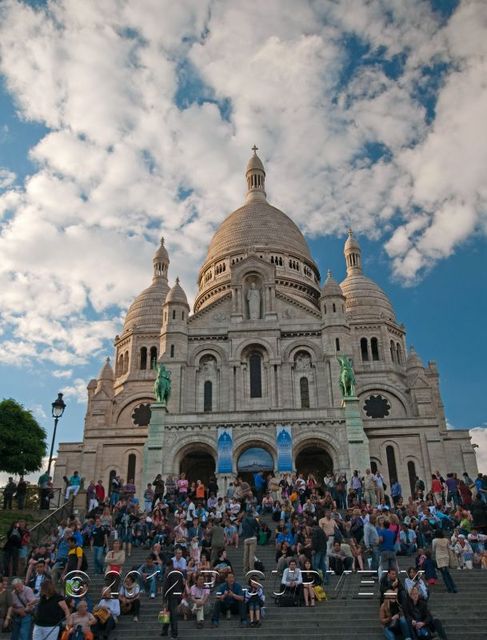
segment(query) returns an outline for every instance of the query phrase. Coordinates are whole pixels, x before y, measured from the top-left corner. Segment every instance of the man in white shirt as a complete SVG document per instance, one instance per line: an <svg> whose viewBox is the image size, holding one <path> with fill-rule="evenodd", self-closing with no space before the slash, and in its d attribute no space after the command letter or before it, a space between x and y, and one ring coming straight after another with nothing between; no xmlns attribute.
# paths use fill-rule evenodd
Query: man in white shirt
<svg viewBox="0 0 487 640"><path fill-rule="evenodd" d="M285 592L292 594L298 601L298 599L302 589L302 575L301 571L297 566L296 560L291 559L288 567L284 570L281 584Z"/></svg>
<svg viewBox="0 0 487 640"><path fill-rule="evenodd" d="M182 553L183 553L181 548L176 548L175 554L172 558L173 569L180 570L186 576L187 565L187 560L183 557Z"/></svg>

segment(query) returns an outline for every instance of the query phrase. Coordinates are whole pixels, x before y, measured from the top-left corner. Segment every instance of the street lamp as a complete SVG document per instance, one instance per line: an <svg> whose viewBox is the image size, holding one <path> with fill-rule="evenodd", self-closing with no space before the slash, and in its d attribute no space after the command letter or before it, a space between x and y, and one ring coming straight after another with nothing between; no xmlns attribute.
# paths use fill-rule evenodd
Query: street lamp
<svg viewBox="0 0 487 640"><path fill-rule="evenodd" d="M54 446L58 421L62 416L64 412L66 405L63 399L63 394L58 392L58 397L52 404L52 416L54 419L54 428L51 446L49 459L47 473L50 477L50 473L53 455Z"/></svg>

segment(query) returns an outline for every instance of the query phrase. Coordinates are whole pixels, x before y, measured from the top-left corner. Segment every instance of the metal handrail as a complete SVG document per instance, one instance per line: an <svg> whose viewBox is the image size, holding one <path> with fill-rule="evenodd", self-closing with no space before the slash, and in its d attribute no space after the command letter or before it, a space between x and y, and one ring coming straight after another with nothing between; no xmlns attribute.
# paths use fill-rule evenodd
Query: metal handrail
<svg viewBox="0 0 487 640"><path fill-rule="evenodd" d="M74 496L48 515L42 520L34 525L30 531L30 536L31 544L39 544L44 538L48 536L53 524L57 525L64 519L73 514L74 506Z"/></svg>

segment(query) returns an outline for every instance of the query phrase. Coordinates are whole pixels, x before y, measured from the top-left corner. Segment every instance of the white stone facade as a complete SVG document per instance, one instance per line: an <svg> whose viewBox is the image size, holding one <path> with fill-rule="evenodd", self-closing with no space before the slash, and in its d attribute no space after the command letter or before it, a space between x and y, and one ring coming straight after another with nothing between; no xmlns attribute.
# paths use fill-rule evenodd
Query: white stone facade
<svg viewBox="0 0 487 640"><path fill-rule="evenodd" d="M56 466L55 485L61 484L61 477L77 468L84 478L108 482L110 474L133 475L138 489L142 489L144 444L147 438L148 405L153 401L154 361L163 362L172 374L172 391L165 421L162 472L175 474L185 469L192 479L212 473L216 459L217 427L233 426L235 472L240 454L250 447L266 448L276 462L275 425L292 425L294 464L298 471L322 470L332 465L335 471L351 472L344 413L338 381L339 373L338 355L349 355L353 361L364 428L369 440L371 463L380 469L388 481L396 473L406 496L414 473L429 483L430 474L436 469L476 475L476 459L467 431L447 430L435 362L424 366L414 350L406 351L405 327L397 322L392 305L382 290L362 273L360 247L350 231L345 247L346 277L340 286L330 274L320 289L320 274L300 230L284 213L266 203L264 167L255 152L246 169L248 191L245 204L226 219L215 234L198 278L199 288L192 315L179 281L170 289L168 283L169 257L162 242L153 259L153 282L130 306L122 333L115 338L115 368L106 362L97 380L89 382L83 443L61 443Z"/></svg>

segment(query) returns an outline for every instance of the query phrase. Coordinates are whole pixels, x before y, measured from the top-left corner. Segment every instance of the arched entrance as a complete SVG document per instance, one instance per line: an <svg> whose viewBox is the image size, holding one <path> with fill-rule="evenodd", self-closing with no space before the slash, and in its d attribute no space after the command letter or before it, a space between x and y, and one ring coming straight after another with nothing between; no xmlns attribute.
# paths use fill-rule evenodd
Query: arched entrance
<svg viewBox="0 0 487 640"><path fill-rule="evenodd" d="M237 473L244 480L252 484L253 474L260 471L266 472L273 471L274 467L274 461L272 455L265 449L261 447L250 447L243 451L238 458L237 463Z"/></svg>
<svg viewBox="0 0 487 640"><path fill-rule="evenodd" d="M211 454L204 450L193 449L187 452L181 459L179 473L185 473L190 482L201 480L207 487L210 477L215 474L215 460Z"/></svg>
<svg viewBox="0 0 487 640"><path fill-rule="evenodd" d="M295 461L295 465L297 473L303 473L305 478L309 473L313 474L318 482L322 483L325 475L329 472L333 472L333 461L329 453L324 446L314 443L304 447L297 455Z"/></svg>

